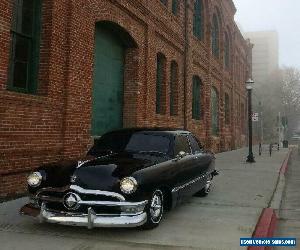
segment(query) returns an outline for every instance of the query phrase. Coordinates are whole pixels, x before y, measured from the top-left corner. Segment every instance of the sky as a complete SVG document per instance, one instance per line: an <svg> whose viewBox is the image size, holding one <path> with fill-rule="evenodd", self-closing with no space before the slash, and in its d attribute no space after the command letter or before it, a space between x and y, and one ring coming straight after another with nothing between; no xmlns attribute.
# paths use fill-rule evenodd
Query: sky
<svg viewBox="0 0 300 250"><path fill-rule="evenodd" d="M279 62L280 66L291 66L300 69L300 0L233 0L237 9L235 19L244 32L251 31L276 30L279 36Z"/></svg>

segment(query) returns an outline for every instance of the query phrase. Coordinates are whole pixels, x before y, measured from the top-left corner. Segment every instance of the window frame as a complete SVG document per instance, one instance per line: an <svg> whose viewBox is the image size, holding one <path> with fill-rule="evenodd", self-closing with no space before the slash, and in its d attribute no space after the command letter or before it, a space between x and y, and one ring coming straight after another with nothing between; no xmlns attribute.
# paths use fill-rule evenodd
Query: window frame
<svg viewBox="0 0 300 250"><path fill-rule="evenodd" d="M157 52L156 69L156 114L165 115L165 97L166 73L166 59L165 55L160 52L158 54Z"/></svg>
<svg viewBox="0 0 300 250"><path fill-rule="evenodd" d="M203 22L204 24L203 11L203 1L201 0L195 0L194 5L193 25L193 35L197 38L201 40L203 40L204 34L204 27Z"/></svg>
<svg viewBox="0 0 300 250"><path fill-rule="evenodd" d="M179 87L178 80L178 70L179 70L177 62L174 59L172 62L171 60L170 73L170 116L177 116L178 114L178 85Z"/></svg>
<svg viewBox="0 0 300 250"><path fill-rule="evenodd" d="M230 52L231 48L230 43L230 39L228 33L229 32L225 32L224 39L224 65L227 70L230 69L230 63L231 65L230 58Z"/></svg>
<svg viewBox="0 0 300 250"><path fill-rule="evenodd" d="M24 93L31 94L36 94L38 86L38 77L39 67L40 49L41 27L42 4L42 0L34 0L34 8L32 12L33 16L32 21L31 34L26 34L18 27L18 23L23 23L19 21L20 15L23 22L24 15L20 14L23 10L23 0L15 0L13 4L13 13L11 31L11 46L10 51L9 72L8 79L7 90ZM25 38L29 43L27 54L27 65L26 82L25 87L14 86L14 82L15 64L17 60L15 58L17 38Z"/></svg>
<svg viewBox="0 0 300 250"><path fill-rule="evenodd" d="M179 0L172 0L172 14L176 16L178 16L179 12Z"/></svg>
<svg viewBox="0 0 300 250"><path fill-rule="evenodd" d="M220 24L219 19L217 14L216 13L213 15L212 22L211 36L212 44L212 53L215 58L219 59L220 57Z"/></svg>
<svg viewBox="0 0 300 250"><path fill-rule="evenodd" d="M219 136L220 129L219 114L219 94L217 89L213 86L211 89L211 127L212 135L215 136ZM215 104L213 98L215 98L216 103ZM215 93L215 96L212 94ZM213 116L216 115L216 117Z"/></svg>
<svg viewBox="0 0 300 250"><path fill-rule="evenodd" d="M202 83L200 77L196 75L193 76L192 91L192 119L197 120L201 120L203 116L202 115L202 105L201 101L202 93Z"/></svg>

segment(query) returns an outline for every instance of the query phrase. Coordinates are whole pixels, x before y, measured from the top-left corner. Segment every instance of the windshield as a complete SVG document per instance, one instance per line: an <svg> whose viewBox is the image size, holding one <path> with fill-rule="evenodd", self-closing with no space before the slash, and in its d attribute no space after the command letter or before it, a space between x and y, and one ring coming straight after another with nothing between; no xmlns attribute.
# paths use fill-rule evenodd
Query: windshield
<svg viewBox="0 0 300 250"><path fill-rule="evenodd" d="M120 132L110 133L103 135L100 139L96 140L94 145L91 149L88 154L96 156L97 155L109 152L124 152L147 153L153 153L168 154L170 150L170 138L167 136L158 134L143 132L130 133Z"/></svg>

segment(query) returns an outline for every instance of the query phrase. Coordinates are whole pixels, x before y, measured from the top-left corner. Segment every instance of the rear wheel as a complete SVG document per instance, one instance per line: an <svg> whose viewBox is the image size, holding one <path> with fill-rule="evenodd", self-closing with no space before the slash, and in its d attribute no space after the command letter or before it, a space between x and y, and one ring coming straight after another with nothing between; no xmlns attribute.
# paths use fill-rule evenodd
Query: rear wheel
<svg viewBox="0 0 300 250"><path fill-rule="evenodd" d="M147 222L142 226L142 228L147 229L152 229L158 226L163 216L164 210L164 206L163 201L164 203L164 197L163 192L159 189L158 189L153 192L150 200L146 207L147 218Z"/></svg>
<svg viewBox="0 0 300 250"><path fill-rule="evenodd" d="M200 191L196 193L196 196L203 197L207 196L209 193L211 189L212 181L213 177L212 174L209 174L207 177L205 186Z"/></svg>

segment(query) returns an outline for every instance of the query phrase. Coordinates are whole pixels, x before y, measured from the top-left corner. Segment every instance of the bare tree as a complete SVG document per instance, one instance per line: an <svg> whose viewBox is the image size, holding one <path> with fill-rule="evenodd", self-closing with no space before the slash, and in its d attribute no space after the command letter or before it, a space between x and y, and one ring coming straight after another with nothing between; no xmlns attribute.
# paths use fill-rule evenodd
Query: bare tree
<svg viewBox="0 0 300 250"><path fill-rule="evenodd" d="M268 141L272 141L277 135L277 130L278 126L282 121L278 121L278 115L280 111L281 117L285 126L288 120L289 134L286 136L291 136L291 133L296 130L299 125L300 117L300 73L299 69L294 68L290 67L284 67L277 71L272 73L266 81L256 86L254 94L258 98L254 99L254 104L257 110L261 109L264 115L264 132L265 137ZM262 102L262 106L258 105Z"/></svg>

